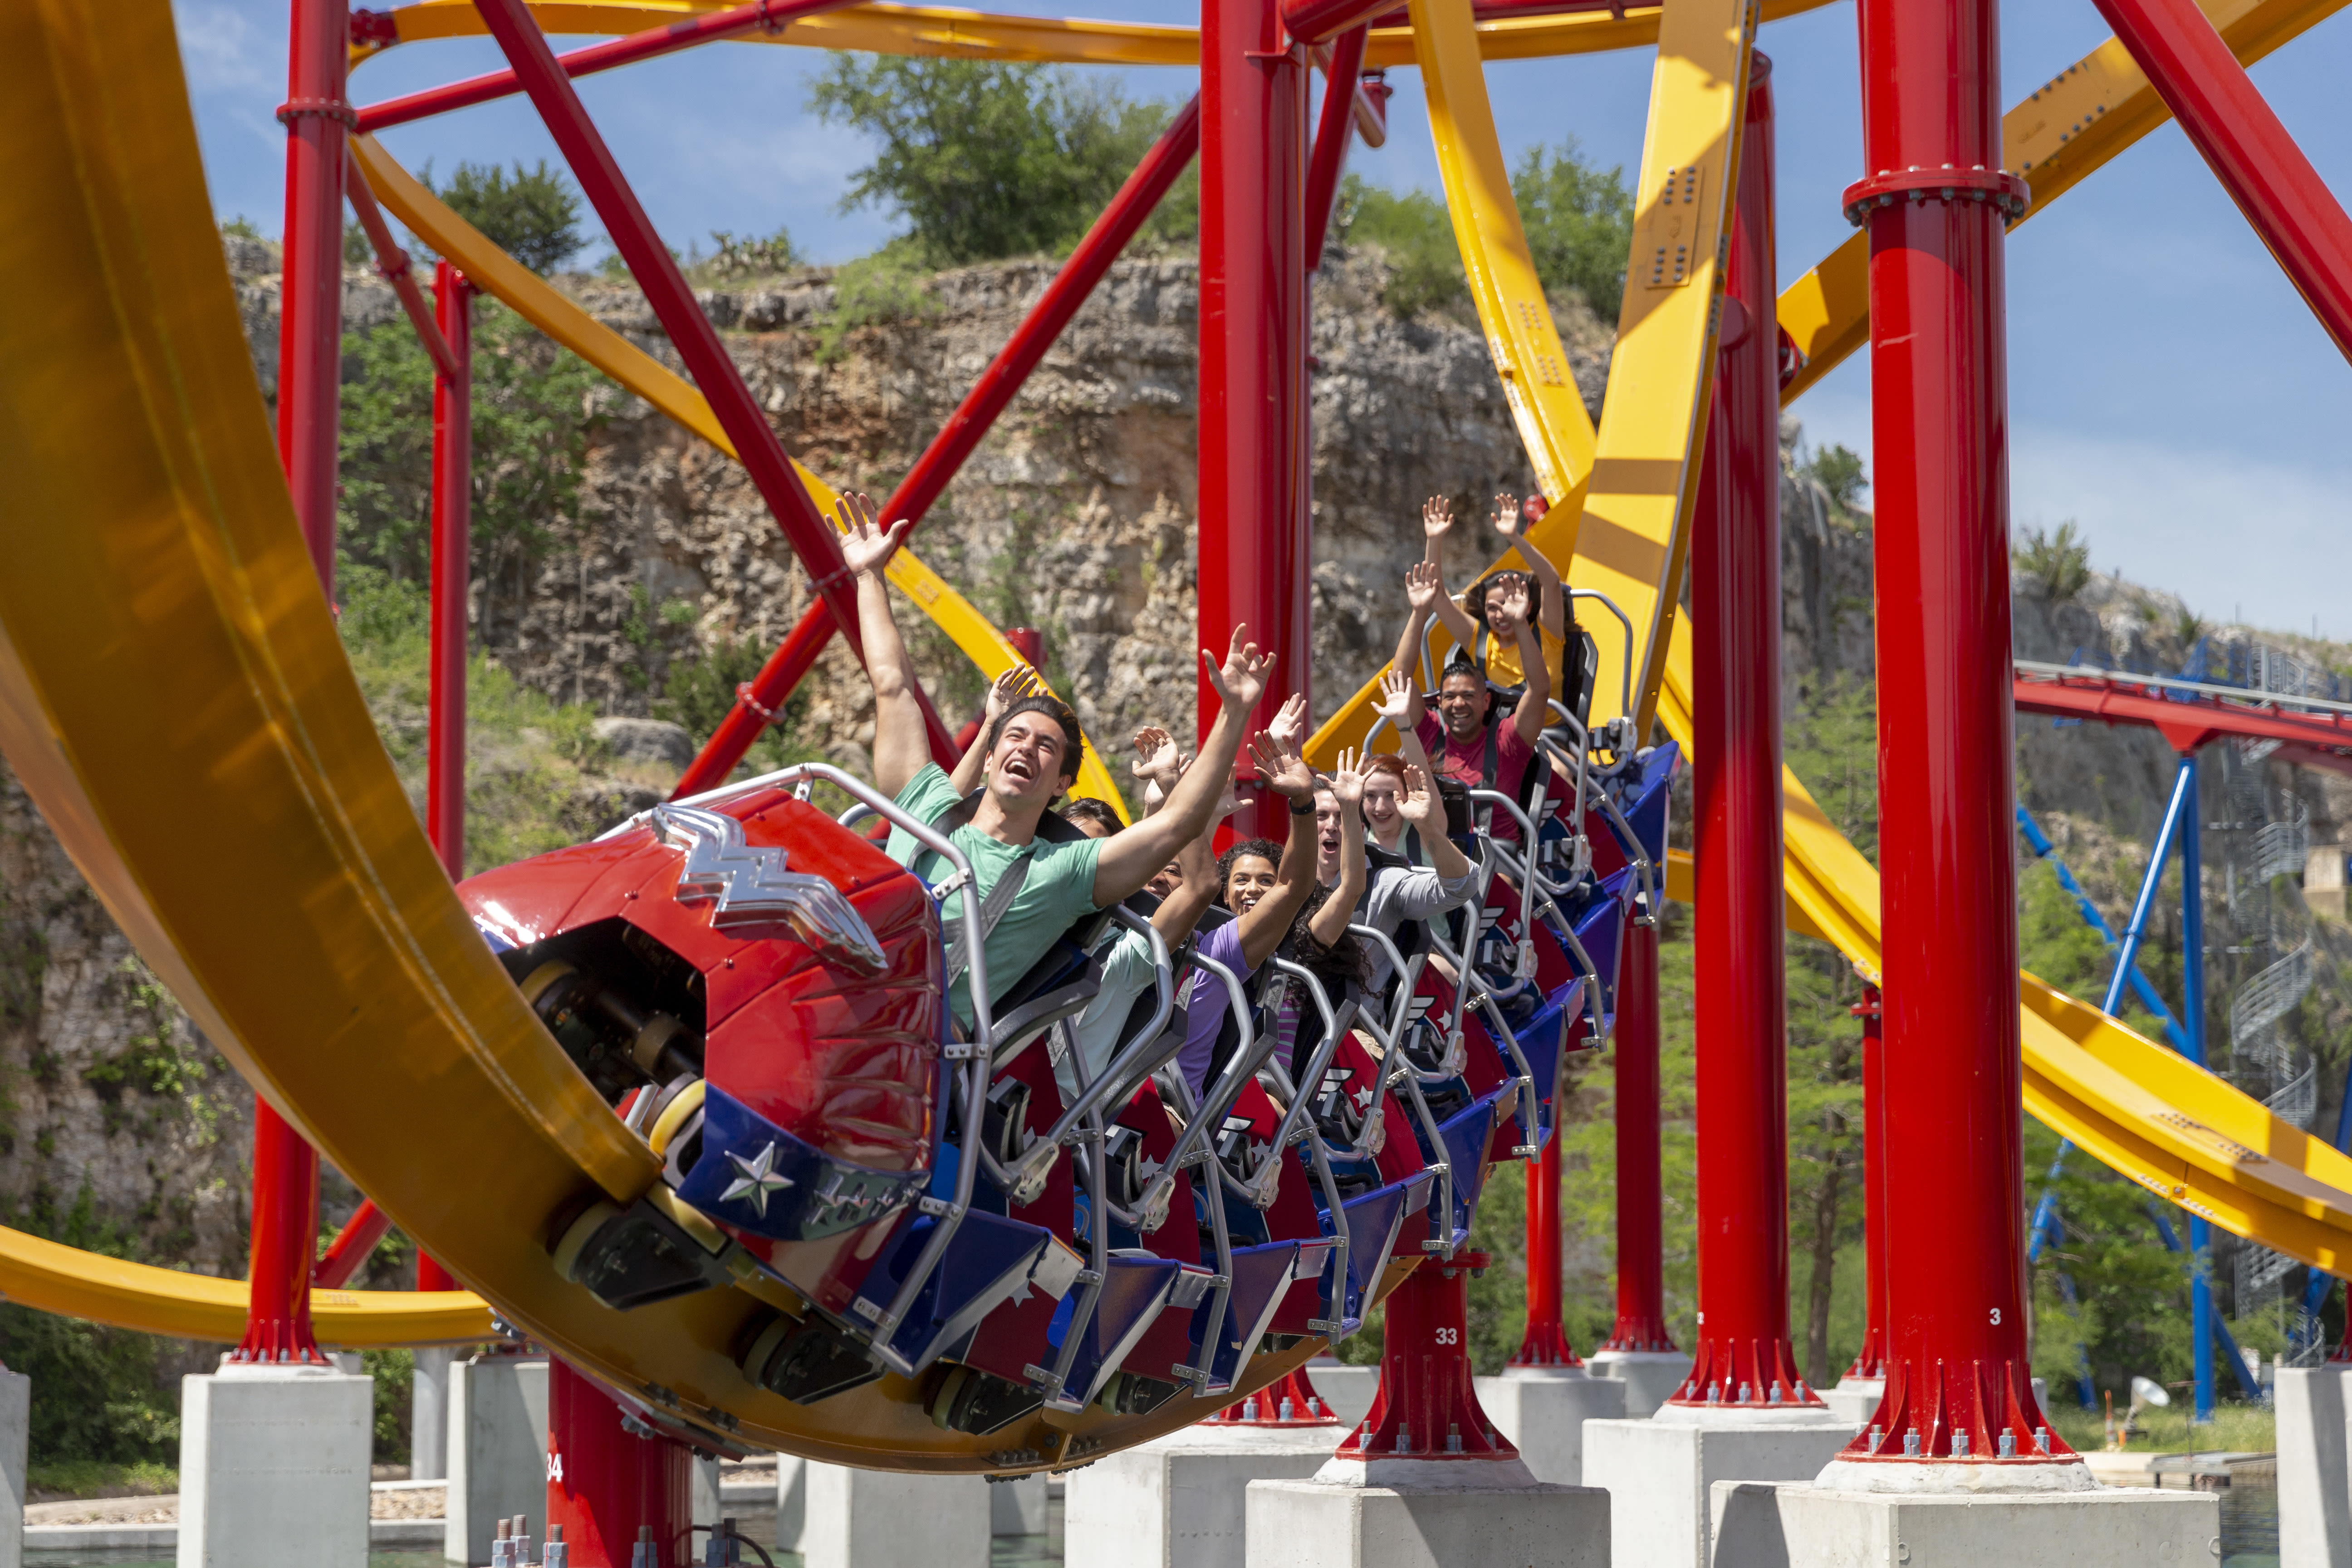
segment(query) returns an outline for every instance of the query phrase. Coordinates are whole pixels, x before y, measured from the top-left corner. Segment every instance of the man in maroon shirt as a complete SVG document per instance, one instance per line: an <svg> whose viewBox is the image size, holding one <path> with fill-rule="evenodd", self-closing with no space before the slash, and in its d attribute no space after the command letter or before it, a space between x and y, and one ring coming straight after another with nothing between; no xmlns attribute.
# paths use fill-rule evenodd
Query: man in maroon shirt
<svg viewBox="0 0 2352 1568"><path fill-rule="evenodd" d="M1489 725L1490 693L1483 673L1465 651L1457 651L1440 678L1436 715L1430 714L1416 682L1411 681L1399 727L1414 730L1444 775L1475 788L1490 788L1517 798L1537 740L1544 728L1551 689L1549 671L1529 617L1529 592L1525 577L1512 579L1493 614L1516 642L1528 679L1512 713ZM1417 669L1424 634L1444 587L1436 568L1423 562L1407 573L1407 593L1411 611L1392 666L1402 672ZM1497 840L1515 841L1519 829L1507 812L1495 811L1488 829Z"/></svg>

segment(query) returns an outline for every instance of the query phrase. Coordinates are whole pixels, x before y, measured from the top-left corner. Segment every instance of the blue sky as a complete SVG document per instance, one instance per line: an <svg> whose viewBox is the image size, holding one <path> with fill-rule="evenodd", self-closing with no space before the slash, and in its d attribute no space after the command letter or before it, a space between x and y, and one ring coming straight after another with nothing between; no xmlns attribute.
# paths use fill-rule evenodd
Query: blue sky
<svg viewBox="0 0 2352 1568"><path fill-rule="evenodd" d="M2010 243L2012 521L2017 528L2079 521L2096 566L2179 593L2203 616L2352 640L2352 366L2338 353L2179 130L2168 125L2030 222ZM835 260L869 251L893 230L887 214L836 210L849 174L869 156L859 138L807 114L803 89L823 58L797 49L721 45L586 80L583 94L664 236L679 247L717 229L763 235L784 224L805 254ZM174 0L215 208L277 233L280 217L286 7L282 0ZM1853 5L1841 3L1766 27L1761 45L1776 62L1781 281L1812 265L1846 235L1838 193L1861 173ZM1601 162L1637 169L1651 56L1633 52L1490 67L1491 90L1506 153L1573 136ZM2352 75L2352 16L2339 14L2253 69L2254 79L2340 198L2352 192L2352 143L2341 95ZM389 132L386 143L409 164L556 156L528 105L518 98ZM2003 6L2004 102L2013 103L2107 36L2090 0L2032 0ZM1440 188L1416 72L1395 69L1389 145L1356 154L1351 168L1391 188ZM362 69L352 95L365 103L500 64L486 40L407 46ZM1796 405L1810 438L1869 451L1868 368L1858 355ZM1189 22L1198 7L1182 0L995 0L1001 10ZM1131 93L1178 100L1192 90L1191 71L1139 69L1123 73Z"/></svg>

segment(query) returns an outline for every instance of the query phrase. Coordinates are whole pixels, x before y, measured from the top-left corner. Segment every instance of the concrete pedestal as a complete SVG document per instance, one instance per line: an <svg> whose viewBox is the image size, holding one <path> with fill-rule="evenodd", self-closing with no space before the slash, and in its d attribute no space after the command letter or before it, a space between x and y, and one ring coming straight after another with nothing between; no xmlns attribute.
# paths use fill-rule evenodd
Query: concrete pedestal
<svg viewBox="0 0 2352 1568"><path fill-rule="evenodd" d="M2352 1568L2352 1476L2347 1475L2347 1368L2338 1364L2277 1370L2274 1392L2280 1568Z"/></svg>
<svg viewBox="0 0 2352 1568"><path fill-rule="evenodd" d="M1064 1562L1090 1568L1232 1568L1244 1557L1246 1490L1254 1480L1309 1479L1324 1465L1353 1426L1327 1425L1303 1427L1195 1426L1103 1458L1066 1477ZM1319 1397L1325 1391L1320 1378L1310 1369Z"/></svg>
<svg viewBox="0 0 2352 1568"><path fill-rule="evenodd" d="M1041 1471L1024 1477L989 1483L992 1520L991 1528L992 1536L1043 1536L1048 1532L1048 1502L1046 1476Z"/></svg>
<svg viewBox="0 0 2352 1568"><path fill-rule="evenodd" d="M2221 1561L2219 1496L2186 1490L2114 1489L2035 1494L1937 1494L1832 1491L1804 1485L1723 1481L1713 1487L1714 1568L1975 1568L1982 1564L2047 1563L2074 1568L2147 1568L2153 1564L2213 1563Z"/></svg>
<svg viewBox="0 0 2352 1568"><path fill-rule="evenodd" d="M1518 1448L1523 1461L1537 1480L1568 1486L1583 1485L1584 1422L1591 1419L1616 1419L1624 1417L1629 1385L1622 1381L1549 1369L1507 1369L1501 1376L1475 1378L1476 1398L1496 1429Z"/></svg>
<svg viewBox="0 0 2352 1568"><path fill-rule="evenodd" d="M533 1540L542 1537L548 1501L549 1371L546 1360L500 1355L477 1356L451 1364L448 1404L445 1557L448 1562L479 1565L488 1563L498 1523L519 1513L526 1516Z"/></svg>
<svg viewBox="0 0 2352 1568"><path fill-rule="evenodd" d="M805 1515L807 1462L793 1454L777 1454L777 1484L773 1546L780 1551L800 1552Z"/></svg>
<svg viewBox="0 0 2352 1568"><path fill-rule="evenodd" d="M1319 1398L1327 1404L1345 1429L1350 1430L1360 1424L1370 1410L1378 1389L1380 1372L1378 1365L1353 1365L1317 1357L1307 1363L1305 1370Z"/></svg>
<svg viewBox="0 0 2352 1568"><path fill-rule="evenodd" d="M29 1402L30 1380L26 1375L0 1368L0 1568L20 1568L22 1561L24 1517L28 1455Z"/></svg>
<svg viewBox="0 0 2352 1568"><path fill-rule="evenodd" d="M456 1351L449 1346L425 1346L415 1349L412 1390L411 1479L444 1479L446 1476L447 1407L448 1387Z"/></svg>
<svg viewBox="0 0 2352 1568"><path fill-rule="evenodd" d="M716 1458L695 1458L689 1462L689 1517L691 1524L707 1527L718 1525L724 1514L719 1462ZM702 1537L697 1536L698 1552Z"/></svg>
<svg viewBox="0 0 2352 1568"><path fill-rule="evenodd" d="M1678 1389L1690 1372L1691 1358L1677 1352L1616 1352L1602 1350L1587 1358L1590 1374L1623 1383L1626 1388L1624 1417L1639 1419L1652 1415Z"/></svg>
<svg viewBox="0 0 2352 1568"><path fill-rule="evenodd" d="M1756 1424L1700 1426L1690 1423L1685 1407L1670 1406L1657 1419L1589 1422L1584 1431L1584 1483L1611 1492L1613 1562L1633 1568L1710 1568L1710 1489L1718 1480L1811 1480L1854 1436L1851 1424L1792 1410L1773 1415L1709 1415L1712 1421L1747 1420Z"/></svg>
<svg viewBox="0 0 2352 1568"><path fill-rule="evenodd" d="M368 1559L373 1380L320 1368L226 1363L216 1373L183 1378L180 1515L176 1547L179 1568L365 1568Z"/></svg>
<svg viewBox="0 0 2352 1568"><path fill-rule="evenodd" d="M805 1464L804 1516L800 1547L806 1568L988 1568L991 1552L991 1488L983 1477L925 1475L861 1469L812 1461Z"/></svg>
<svg viewBox="0 0 2352 1568"><path fill-rule="evenodd" d="M1823 1401L1835 1417L1858 1428L1864 1426L1881 1401L1885 1385L1884 1378L1843 1378L1834 1388L1819 1391Z"/></svg>
<svg viewBox="0 0 2352 1568"><path fill-rule="evenodd" d="M1547 1568L1610 1568L1612 1500L1598 1489L1532 1482L1517 1463L1404 1458L1371 1462L1334 1459L1313 1480L1255 1479L1247 1486L1246 1568L1491 1568L1541 1563Z"/></svg>

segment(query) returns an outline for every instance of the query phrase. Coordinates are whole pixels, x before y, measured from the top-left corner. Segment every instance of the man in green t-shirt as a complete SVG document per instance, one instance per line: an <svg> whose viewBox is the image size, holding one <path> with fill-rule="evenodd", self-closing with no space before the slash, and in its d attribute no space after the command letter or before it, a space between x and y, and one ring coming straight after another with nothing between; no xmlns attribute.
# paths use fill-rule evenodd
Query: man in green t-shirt
<svg viewBox="0 0 2352 1568"><path fill-rule="evenodd" d="M1248 716L1262 696L1275 657L1248 642L1246 626L1236 627L1223 668L1203 649L1205 680L1221 705L1195 763L1174 787L1161 811L1106 838L1061 843L1038 840L1038 824L1052 800L1076 782L1082 749L1077 721L1066 707L1047 697L1025 698L1008 708L989 737L978 807L948 837L972 865L984 920L994 915L981 949L987 984L997 995L1014 984L1079 917L1136 893L1206 828L1232 771ZM852 492L840 505L845 562L856 578L866 665L877 699L874 764L877 785L928 824L958 803L958 792L929 754L927 727L908 674L905 647L893 618L882 568L910 525L903 520L882 531L871 498ZM950 873L945 858L895 831L887 852L935 884ZM961 1022L972 1024L968 969L951 976L951 1002ZM953 968L961 925L952 902L943 911ZM991 897L1018 867L1021 878L1009 900Z"/></svg>

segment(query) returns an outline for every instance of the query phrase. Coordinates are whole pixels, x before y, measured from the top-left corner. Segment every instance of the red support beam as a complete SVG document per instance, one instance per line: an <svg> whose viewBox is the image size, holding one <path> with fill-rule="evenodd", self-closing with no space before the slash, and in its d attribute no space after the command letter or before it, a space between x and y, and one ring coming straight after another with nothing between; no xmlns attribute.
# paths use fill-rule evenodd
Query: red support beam
<svg viewBox="0 0 2352 1568"><path fill-rule="evenodd" d="M2332 749L2352 747L2352 716L2287 710L2275 704L2243 703L2215 697L2168 696L2160 686L2139 687L2107 677L2052 677L2018 675L2013 679L2012 694L2016 710L2078 720L2137 725L2158 730L2178 753L2189 755L2221 736L2274 740L2289 744Z"/></svg>
<svg viewBox="0 0 2352 1568"><path fill-rule="evenodd" d="M287 101L278 111L288 133L278 418L278 443L292 502L322 587L331 602L333 591L341 328L341 250L346 157L348 14L342 0L292 0ZM247 1324L234 1358L259 1362L322 1362L311 1329L308 1290L318 1223L318 1154L265 1099L256 1097Z"/></svg>
<svg viewBox="0 0 2352 1568"><path fill-rule="evenodd" d="M1874 1414L1821 1484L1856 1489L1977 1487L1949 1467L2018 1466L1988 1487L2066 1487L2081 1463L2047 1427L2032 1387L2026 1333L2014 826L2005 341L2005 226L2027 193L2002 171L1998 0L1859 0L1865 177L1845 197L1868 236L1876 534L1875 599L1885 1037L1902 1047L1883 1055L1887 1321L1885 1391Z"/></svg>
<svg viewBox="0 0 2352 1568"><path fill-rule="evenodd" d="M558 1357L549 1361L546 1512L549 1540L561 1530L572 1568L633 1568L635 1546L648 1530L656 1549L648 1560L663 1568L697 1560L687 1541L692 1522L689 1450L667 1437L630 1429L623 1410L606 1390Z"/></svg>
<svg viewBox="0 0 2352 1568"><path fill-rule="evenodd" d="M636 198L522 0L478 0L476 5L698 388L702 392L763 499L861 661L853 584L843 562L836 528L816 508L761 408Z"/></svg>
<svg viewBox="0 0 2352 1568"><path fill-rule="evenodd" d="M1820 1405L1801 1376L1790 1341L1780 742L1780 444L1773 227L1773 110L1769 61L1759 53L1751 75L1737 178L1713 411L1706 437L1691 563L1694 644L1695 997L1699 1310L1692 1373L1669 1403L1727 1410Z"/></svg>
<svg viewBox="0 0 2352 1568"><path fill-rule="evenodd" d="M310 1283L316 1289L342 1289L360 1269L391 1228L391 1219L370 1200L363 1200L311 1269Z"/></svg>
<svg viewBox="0 0 2352 1568"><path fill-rule="evenodd" d="M1373 1403L1362 1423L1341 1442L1334 1458L1370 1462L1393 1458L1520 1464L1518 1450L1486 1416L1475 1394L1466 1342L1466 1285L1471 1270L1487 1268L1492 1258L1486 1253L1463 1250L1449 1259L1427 1258L1386 1299L1381 1374ZM1478 1487L1496 1484L1465 1476L1463 1486Z"/></svg>
<svg viewBox="0 0 2352 1568"><path fill-rule="evenodd" d="M2095 0L2102 16L2151 81L2180 125L2344 354L2352 359L2352 221L2194 0Z"/></svg>
<svg viewBox="0 0 2352 1568"><path fill-rule="evenodd" d="M1200 100L1197 95L1180 110L1087 232L1043 294L885 504L882 517L920 521L1196 153L1200 145ZM821 654L836 628L830 609L822 601L811 606L752 680L738 690L737 701L676 787L674 797L689 795L724 782Z"/></svg>
<svg viewBox="0 0 2352 1568"><path fill-rule="evenodd" d="M1865 1339L1844 1375L1844 1381L1885 1379L1886 1309L1885 1177L1887 1152L1885 1126L1883 999L1877 986L1864 985L1864 1000L1852 1010L1863 1020L1862 1067L1864 1090L1864 1158Z"/></svg>
<svg viewBox="0 0 2352 1568"><path fill-rule="evenodd" d="M345 174L349 200L377 258L377 271L391 284L421 343L440 375L455 374L455 361L449 346L436 323L433 309L425 300L415 279L410 257L397 244L356 160L347 157Z"/></svg>
<svg viewBox="0 0 2352 1568"><path fill-rule="evenodd" d="M860 0L756 0L751 4L705 15L575 50L556 58L566 77L574 78L760 31L777 35L791 22L857 4ZM363 134L506 97L522 89L512 69L483 75L358 109L356 128Z"/></svg>
<svg viewBox="0 0 2352 1568"><path fill-rule="evenodd" d="M1561 1317L1562 1271L1559 1152L1562 1136L1556 1127L1537 1160L1527 1165L1527 1311L1522 1343L1507 1364L1520 1367L1574 1368L1584 1366L1567 1337Z"/></svg>
<svg viewBox="0 0 2352 1568"><path fill-rule="evenodd" d="M1311 151L1305 201L1307 271L1318 271L1354 130L1356 103L1369 32L1360 26L1342 35L1334 47ZM1386 89L1383 81L1378 88L1384 116Z"/></svg>
<svg viewBox="0 0 2352 1568"><path fill-rule="evenodd" d="M1340 38L1343 34L1365 29L1377 16L1393 9L1393 0L1282 0L1280 20L1291 42L1310 47ZM1352 68L1343 74L1335 68L1331 76L1334 81L1355 76Z"/></svg>
<svg viewBox="0 0 2352 1568"><path fill-rule="evenodd" d="M467 676L470 574L471 430L470 398L472 341L471 287L457 268L445 260L436 265L437 331L449 349L450 364L435 378L431 499L427 767L427 830L452 881L464 879Z"/></svg>
<svg viewBox="0 0 2352 1568"><path fill-rule="evenodd" d="M1612 1331L1599 1352L1608 1357L1674 1353L1676 1348L1665 1321L1663 1297L1663 1217L1661 1132L1658 927L1633 923L1625 928L1613 1043L1617 1259L1617 1311Z"/></svg>
<svg viewBox="0 0 2352 1568"><path fill-rule="evenodd" d="M1307 694L1310 677L1308 591L1310 559L1306 362L1308 350L1304 207L1308 66L1284 34L1276 0L1203 0L1202 10L1202 115L1198 629L1202 647L1224 647L1241 625L1275 656L1265 694L1248 727L1254 732L1292 696ZM1280 838L1287 830L1286 814L1256 810L1251 788L1234 831Z"/></svg>

